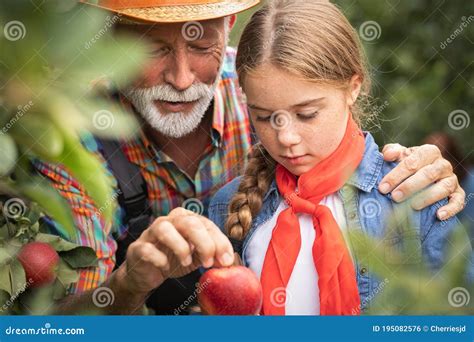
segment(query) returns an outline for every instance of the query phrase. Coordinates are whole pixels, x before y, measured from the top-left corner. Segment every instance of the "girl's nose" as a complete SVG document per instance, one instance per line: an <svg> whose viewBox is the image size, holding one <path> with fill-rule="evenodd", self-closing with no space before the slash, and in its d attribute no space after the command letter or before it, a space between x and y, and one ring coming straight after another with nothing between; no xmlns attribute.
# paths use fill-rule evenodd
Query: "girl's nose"
<svg viewBox="0 0 474 342"><path fill-rule="evenodd" d="M277 131L278 139L281 144L286 147L288 147L299 144L302 140L301 136L298 132L294 124L289 124L288 127L282 128L278 130Z"/></svg>

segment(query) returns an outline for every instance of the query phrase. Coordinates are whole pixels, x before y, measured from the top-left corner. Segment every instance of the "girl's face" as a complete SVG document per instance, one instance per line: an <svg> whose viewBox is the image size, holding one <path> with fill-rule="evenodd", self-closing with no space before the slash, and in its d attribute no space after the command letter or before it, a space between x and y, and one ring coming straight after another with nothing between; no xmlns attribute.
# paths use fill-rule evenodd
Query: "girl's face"
<svg viewBox="0 0 474 342"><path fill-rule="evenodd" d="M243 85L247 98L251 118L260 140L271 156L278 162L295 175L299 176L311 170L320 162L336 150L344 135L350 111L350 106L354 104L360 91L361 83L359 76L354 76L349 83L349 87L341 89L331 85L318 84L303 80L293 74L269 64L264 64L252 73L247 74Z"/></svg>

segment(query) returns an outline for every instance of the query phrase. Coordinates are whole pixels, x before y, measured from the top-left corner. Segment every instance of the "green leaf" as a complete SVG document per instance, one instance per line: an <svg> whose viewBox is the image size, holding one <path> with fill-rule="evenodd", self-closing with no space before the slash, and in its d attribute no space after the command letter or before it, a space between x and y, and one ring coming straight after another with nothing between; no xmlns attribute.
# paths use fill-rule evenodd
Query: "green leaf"
<svg viewBox="0 0 474 342"><path fill-rule="evenodd" d="M11 262L10 267L10 272L12 288L12 295L18 295L23 292L24 292L25 288L27 285L27 281L25 272L23 267L19 261L17 260L19 259L15 259Z"/></svg>
<svg viewBox="0 0 474 342"><path fill-rule="evenodd" d="M448 250L446 254L446 260L449 260L449 267L445 267L442 271L443 278L448 279L451 287L457 287L461 284L465 284L467 287L466 280L466 276L472 253L469 237L464 226L458 226L449 237Z"/></svg>
<svg viewBox="0 0 474 342"><path fill-rule="evenodd" d="M118 86L124 85L143 68L146 56L151 49L141 41L133 37L122 35L117 35L113 37L102 36L97 42L89 46L86 44L77 48L81 52L72 62L71 66L68 67L68 71L74 77L69 80L75 80L84 84L88 84L99 78L106 78Z"/></svg>
<svg viewBox="0 0 474 342"><path fill-rule="evenodd" d="M68 265L66 262L60 259L59 265L57 273L57 279L65 286L77 282L79 279L79 273Z"/></svg>
<svg viewBox="0 0 474 342"><path fill-rule="evenodd" d="M74 139L68 139L65 145L64 154L61 158L64 165L71 171L73 175L86 190L86 191L102 214L107 222L111 222L114 205L109 205L114 198L111 180L108 177L103 166L97 157L85 150L78 140Z"/></svg>
<svg viewBox="0 0 474 342"><path fill-rule="evenodd" d="M97 266L97 257L95 252L92 248L84 246L80 246L74 243L65 240L58 236L47 234L39 233L36 237L36 241L38 241L50 244L59 254L62 259L71 267L75 269L76 268L88 267Z"/></svg>
<svg viewBox="0 0 474 342"><path fill-rule="evenodd" d="M54 286L53 293L53 299L55 300L59 300L63 298L67 295L67 287L60 282L62 281L56 280L53 286Z"/></svg>
<svg viewBox="0 0 474 342"><path fill-rule="evenodd" d="M97 99L95 100L88 100L78 101L78 106L83 114L84 122L84 128L91 132L96 136L107 138L112 138L120 140L128 140L139 132L139 125L133 114L127 111L120 105L107 101Z"/></svg>
<svg viewBox="0 0 474 342"><path fill-rule="evenodd" d="M0 132L0 177L2 177L9 174L14 167L18 156L17 148L14 141L10 135L4 134Z"/></svg>
<svg viewBox="0 0 474 342"><path fill-rule="evenodd" d="M11 262L13 257L12 256L7 249L7 248L4 247L0 247L0 267L2 267Z"/></svg>
<svg viewBox="0 0 474 342"><path fill-rule="evenodd" d="M26 311L28 315L38 315L43 316L52 314L54 307L52 301L53 296L54 292L54 285L49 285L36 288L32 288L19 298L19 302L23 305L23 311Z"/></svg>
<svg viewBox="0 0 474 342"><path fill-rule="evenodd" d="M39 157L47 161L54 161L63 152L63 143L61 135L55 126L50 121L47 116L34 112L28 112L14 125L10 131L12 136L18 145L26 148L26 151L30 151Z"/></svg>
<svg viewBox="0 0 474 342"><path fill-rule="evenodd" d="M10 274L10 265L8 264L3 264L5 265L0 266L0 290L6 291L9 295L10 297L12 293L12 286Z"/></svg>
<svg viewBox="0 0 474 342"><path fill-rule="evenodd" d="M111 222L114 209L115 198L113 195L112 181L107 175L104 165L100 161L96 156L87 151L81 143L79 137L74 128L70 127L63 119L62 113L58 112L54 105L51 109L51 117L57 126L63 137L64 145L63 153L54 161L64 165L84 188L102 214L106 222Z"/></svg>
<svg viewBox="0 0 474 342"><path fill-rule="evenodd" d="M74 249L79 247L78 245L69 241L63 239L59 236L49 234L39 233L38 233L35 240L41 242L47 243L51 245L57 252L70 251Z"/></svg>
<svg viewBox="0 0 474 342"><path fill-rule="evenodd" d="M9 293L7 291L0 289L0 303L2 303L0 309L0 315L8 315L12 314L10 313L11 309L7 302L8 302L10 298L11 298Z"/></svg>
<svg viewBox="0 0 474 342"><path fill-rule="evenodd" d="M73 216L70 207L65 199L45 180L39 177L32 177L29 181L18 183L17 186L24 195L36 202L44 209L45 213L51 217L61 225L64 229L64 234L66 234L70 237L75 236L75 228Z"/></svg>
<svg viewBox="0 0 474 342"><path fill-rule="evenodd" d="M98 265L97 257L95 252L92 248L88 247L77 247L69 251L61 252L60 255L63 260L71 267L74 269L86 267L93 267Z"/></svg>

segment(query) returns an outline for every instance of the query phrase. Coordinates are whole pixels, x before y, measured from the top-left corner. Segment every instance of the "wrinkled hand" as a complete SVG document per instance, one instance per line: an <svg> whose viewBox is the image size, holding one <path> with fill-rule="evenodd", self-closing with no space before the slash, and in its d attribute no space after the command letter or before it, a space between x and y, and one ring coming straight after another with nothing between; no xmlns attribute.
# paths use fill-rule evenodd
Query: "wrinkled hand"
<svg viewBox="0 0 474 342"><path fill-rule="evenodd" d="M204 217L182 208L176 208L168 216L160 217L133 243L129 246L125 263L126 271L125 280L129 288L135 292L146 293L151 291L163 283L166 279L180 277L190 273L201 266L207 267L218 266L230 266L234 261L234 255L232 245L227 238L213 222Z"/></svg>
<svg viewBox="0 0 474 342"><path fill-rule="evenodd" d="M384 194L391 192L393 198L396 202L400 202L410 198L412 207L416 210L420 210L435 203L444 198L449 197L449 203L437 210L438 219L445 220L459 213L464 208L465 194L464 190L460 187L457 176L453 172L453 168L450 162L443 158L438 147L431 145L425 145L417 147L406 148L398 144L390 144L385 146L382 152L386 161L399 161L400 163L381 181L379 189Z"/></svg>

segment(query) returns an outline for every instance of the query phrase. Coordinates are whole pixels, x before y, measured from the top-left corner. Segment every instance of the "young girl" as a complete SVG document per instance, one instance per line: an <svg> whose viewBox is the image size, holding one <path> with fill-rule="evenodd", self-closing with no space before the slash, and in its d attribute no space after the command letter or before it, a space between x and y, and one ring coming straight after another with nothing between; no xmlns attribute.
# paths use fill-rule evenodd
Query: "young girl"
<svg viewBox="0 0 474 342"><path fill-rule="evenodd" d="M397 205L388 195L382 195L378 190L379 181L395 166L384 161L372 136L360 130L359 123L367 116L358 106L360 98L369 92L369 79L357 34L336 6L326 1L272 0L254 15L243 33L238 50L237 65L241 85L246 94L251 118L260 141L254 148L244 175L225 186L215 196L210 205L210 218L232 238L243 243L242 254L243 263L260 276L264 296L263 315L301 314L322 315L353 315L367 308L374 290L380 286L380 281L371 272L369 261L351 254L350 243L345 235L346 230L360 230L373 237L382 239L386 230L386 221ZM413 212L417 249L433 270L442 266L444 245L456 222L455 218L441 223L435 218L439 203L420 212ZM403 242L396 238L391 240L394 247Z"/></svg>

